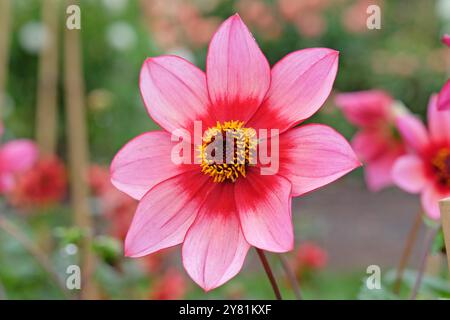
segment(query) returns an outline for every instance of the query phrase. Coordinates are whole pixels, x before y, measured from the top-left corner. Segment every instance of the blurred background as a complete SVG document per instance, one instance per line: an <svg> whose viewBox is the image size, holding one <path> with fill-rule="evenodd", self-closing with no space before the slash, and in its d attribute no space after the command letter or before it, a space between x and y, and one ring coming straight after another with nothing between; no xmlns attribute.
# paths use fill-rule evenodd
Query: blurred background
<svg viewBox="0 0 450 320"><path fill-rule="evenodd" d="M329 47L340 51L340 66L334 89L337 93L377 88L385 90L424 118L429 94L439 91L450 71L450 53L440 42L441 35L450 32L450 0L423 1L417 0L382 1L378 0L83 0L76 2L81 8L81 25L80 38L69 35L65 27L67 2L48 0L0 0L0 104L4 130L2 142L25 137L37 141L43 157L12 193L1 198L0 249L0 299L61 299L78 297L79 292L65 290L67 267L81 260L91 265L92 272L86 280L94 297L106 299L134 298L143 299L273 298L273 294L255 254L251 251L241 273L222 287L206 294L191 281L181 266L179 247L138 260L123 258L123 239L136 205L133 200L115 190L109 183L108 166L115 153L131 138L157 127L147 115L139 94L138 77L141 66L146 57L164 54L176 54L189 60L204 70L208 42L222 21L237 11L251 30L271 65L290 52L307 47ZM409 230L420 207L418 199L393 188L376 193L367 192L360 169L331 185L294 201L293 215L296 228L296 250L285 256L298 277L304 296L309 299L391 298L391 294L382 289L372 293L365 289L366 268L374 263L382 268L383 281L388 284L393 282L393 269L397 265ZM318 114L308 121L329 124L350 140L355 131L334 104L332 96ZM450 296L448 281L431 277L425 282L425 295ZM381 6L381 30L367 30L367 7L372 4ZM292 291L277 258L269 255L285 296L292 299ZM405 291L413 280L413 273L405 273ZM418 265L416 245L410 264L412 268ZM77 179L77 173L86 169L89 173L87 179ZM92 254L80 257L87 245ZM93 227L93 233L85 235L85 226ZM86 128L86 134L77 132L78 125ZM85 114L76 112L77 106L82 106Z"/></svg>

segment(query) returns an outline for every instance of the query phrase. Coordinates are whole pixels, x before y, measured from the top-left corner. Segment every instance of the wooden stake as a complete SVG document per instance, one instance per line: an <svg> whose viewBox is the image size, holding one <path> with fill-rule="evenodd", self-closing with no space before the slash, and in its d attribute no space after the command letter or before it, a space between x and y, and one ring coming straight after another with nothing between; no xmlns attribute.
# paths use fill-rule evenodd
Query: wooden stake
<svg viewBox="0 0 450 320"><path fill-rule="evenodd" d="M57 124L58 72L58 35L58 29L60 13L59 6L59 0L43 0L42 15L43 22L48 31L49 39L46 47L41 51L39 65L39 76L37 102L36 121L36 137L41 156L53 155L56 153L57 133Z"/></svg>
<svg viewBox="0 0 450 320"><path fill-rule="evenodd" d="M1 0L0 3L0 120L3 116L7 79L9 60L10 38L10 30L12 13L11 10L11 0Z"/></svg>
<svg viewBox="0 0 450 320"><path fill-rule="evenodd" d="M448 199L441 200L439 204L440 204L440 209L442 225L445 240L445 244L447 257L449 272L450 270L450 198L446 198Z"/></svg>
<svg viewBox="0 0 450 320"><path fill-rule="evenodd" d="M88 145L86 125L83 71L81 51L80 29L69 30L65 27L64 48L64 77L67 131L67 139L69 151L69 159L71 198L74 215L75 224L87 232L80 250L81 259L82 285L80 299L95 299L97 296L96 288L92 278L95 267L95 257L92 251L92 245L93 221L91 215L88 199L88 190L87 175L89 154L88 153ZM68 0L68 5L77 4L77 0Z"/></svg>

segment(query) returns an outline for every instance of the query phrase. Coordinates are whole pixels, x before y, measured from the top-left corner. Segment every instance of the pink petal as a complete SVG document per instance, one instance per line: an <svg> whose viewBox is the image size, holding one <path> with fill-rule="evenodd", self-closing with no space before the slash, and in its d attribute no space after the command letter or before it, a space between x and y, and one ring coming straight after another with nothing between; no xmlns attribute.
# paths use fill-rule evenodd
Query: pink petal
<svg viewBox="0 0 450 320"><path fill-rule="evenodd" d="M337 94L335 100L336 105L340 107L349 121L356 125L366 127L375 126L381 122L379 121L387 121L390 117L390 107L392 104L392 99L390 95L383 91L379 90L372 90L368 91L364 91L348 93Z"/></svg>
<svg viewBox="0 0 450 320"><path fill-rule="evenodd" d="M312 191L336 180L361 165L349 144L340 134L333 129L327 126L315 124L310 124L293 129L280 136L280 169L279 174L289 179L293 186L292 195L297 196Z"/></svg>
<svg viewBox="0 0 450 320"><path fill-rule="evenodd" d="M392 174L391 174L394 164L401 154L402 153L395 150L386 150L385 153L372 160L364 165L365 177L366 183L370 191L376 192L393 184Z"/></svg>
<svg viewBox="0 0 450 320"><path fill-rule="evenodd" d="M446 110L450 109L450 79L449 79L444 86L440 92L438 96L438 100L437 102L439 111L440 110Z"/></svg>
<svg viewBox="0 0 450 320"><path fill-rule="evenodd" d="M125 255L131 257L140 257L174 245L180 244L184 238L188 229L194 220L203 200L207 195L210 186L209 177L200 172L196 172L192 171L175 176L156 185L141 199L129 230L126 237L125 244Z"/></svg>
<svg viewBox="0 0 450 320"><path fill-rule="evenodd" d="M198 166L192 165L176 165L171 158L171 153L176 142L172 142L170 133L161 131L154 131L145 133L135 138L126 144L116 155L111 164L111 180L114 186L134 198L139 200L143 197L145 193L155 185L169 178L181 173L198 168Z"/></svg>
<svg viewBox="0 0 450 320"><path fill-rule="evenodd" d="M439 201L446 198L450 196L450 192L444 193L439 191L432 186L429 186L422 192L421 199L422 206L425 212L431 219L438 220L440 219Z"/></svg>
<svg viewBox="0 0 450 320"><path fill-rule="evenodd" d="M261 103L270 85L270 65L261 51L252 35L237 13L225 21L216 33L210 43L207 58L207 77L208 89L216 116L218 121L233 120L247 121L254 113Z"/></svg>
<svg viewBox="0 0 450 320"><path fill-rule="evenodd" d="M250 244L258 248L274 252L284 252L292 250L294 243L294 238L291 211L291 185L289 181L282 177L275 175L260 175L259 170L255 169L244 179L239 179L236 183L235 193L236 203L241 223L245 237Z"/></svg>
<svg viewBox="0 0 450 320"><path fill-rule="evenodd" d="M193 131L193 121L200 120L208 121L208 109L209 101L206 86L206 81L205 74L199 69L189 62L177 56L162 56L146 59L141 69L140 78L140 88L141 94L149 114L156 123L169 132L183 128Z"/></svg>
<svg viewBox="0 0 450 320"><path fill-rule="evenodd" d="M195 221L189 230L184 241L182 252L184 266L188 273L194 281L206 291L213 289L221 285L236 275L241 269L249 247L242 233L238 218L233 194L234 184L217 184L214 190L209 194L201 208Z"/></svg>
<svg viewBox="0 0 450 320"><path fill-rule="evenodd" d="M388 148L389 143L392 143L392 141L387 141L390 137L384 133L379 130L364 130L356 133L352 140L351 144L353 149L356 153L360 159L367 162L373 159L378 157L382 154L385 153Z"/></svg>
<svg viewBox="0 0 450 320"><path fill-rule="evenodd" d="M448 46L450 47L450 35L446 34L442 37L442 42Z"/></svg>
<svg viewBox="0 0 450 320"><path fill-rule="evenodd" d="M437 104L438 97L436 95L432 95L429 102L428 107L428 126L430 134L430 139L436 142L450 142L450 110L439 111Z"/></svg>
<svg viewBox="0 0 450 320"><path fill-rule="evenodd" d="M15 174L29 169L33 166L37 159L38 155L38 150L36 146L32 141L24 139L10 141L3 145L0 150L0 171L4 173L11 173Z"/></svg>
<svg viewBox="0 0 450 320"><path fill-rule="evenodd" d="M415 151L420 153L427 147L429 143L429 139L427 131L423 123L417 116L410 114L406 114L396 118L396 125L405 143Z"/></svg>
<svg viewBox="0 0 450 320"><path fill-rule="evenodd" d="M250 122L250 126L257 128L270 128L279 129L281 133L313 115L323 104L330 93L338 68L338 52L334 50L323 48L313 48L294 52L286 56L274 66L271 73L272 77L272 82L266 98Z"/></svg>
<svg viewBox="0 0 450 320"><path fill-rule="evenodd" d="M418 193L423 190L427 182L424 165L422 160L418 156L414 155L404 155L396 161L392 170L392 174L394 182L401 188L406 191L412 193Z"/></svg>

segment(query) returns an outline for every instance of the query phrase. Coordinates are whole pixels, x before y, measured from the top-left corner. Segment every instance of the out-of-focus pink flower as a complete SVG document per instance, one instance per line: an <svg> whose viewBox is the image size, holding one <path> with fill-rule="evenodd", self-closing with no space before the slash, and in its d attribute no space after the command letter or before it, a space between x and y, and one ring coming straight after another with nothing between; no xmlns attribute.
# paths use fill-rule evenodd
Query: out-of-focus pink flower
<svg viewBox="0 0 450 320"><path fill-rule="evenodd" d="M442 42L448 46L450 47L450 35L446 34L442 37Z"/></svg>
<svg viewBox="0 0 450 320"><path fill-rule="evenodd" d="M440 216L438 204L439 200L450 196L450 111L438 111L437 106L437 98L434 94L430 99L428 107L428 131L422 122L416 117L411 115L402 117L397 120L399 130L410 148L410 152L397 160L393 168L393 178L395 183L404 190L411 193L420 193L422 206L425 212L430 218L438 220Z"/></svg>
<svg viewBox="0 0 450 320"><path fill-rule="evenodd" d="M348 121L357 126L360 129L353 139L352 144L355 151L365 165L365 178L368 188L372 191L378 191L393 184L391 173L392 167L397 158L405 153L405 149L404 144L395 127L395 120L402 112L395 110L393 99L386 92L379 90L372 90L359 92L338 94L335 99L335 103L341 108Z"/></svg>
<svg viewBox="0 0 450 320"><path fill-rule="evenodd" d="M157 279L151 290L150 299L155 300L178 300L183 299L185 295L187 290L187 286L186 281L184 277L178 270L174 269L169 269L161 278Z"/></svg>
<svg viewBox="0 0 450 320"><path fill-rule="evenodd" d="M149 114L165 131L146 132L126 144L115 157L111 165L112 183L119 189L140 201L125 241L125 254L130 257L141 257L183 243L182 252L183 264L192 279L207 291L220 286L238 273L251 246L274 252L285 252L293 249L294 237L291 215L291 197L307 193L336 180L360 165L348 142L338 133L327 126L312 124L299 127L294 127L311 116L323 105L331 90L338 69L338 51L321 48L306 49L291 53L275 65L272 69L249 31L238 15L234 15L224 22L211 40L207 57L207 74L185 60L174 56L164 56L146 59L142 68L140 78L140 89ZM248 156L257 147L247 141L244 162L215 163L203 151L216 138L222 137L228 132L254 134L260 129L277 129L279 134L279 169L276 174L266 175L261 173L262 163L251 166ZM181 129L192 134L195 121L200 121L205 134L201 142L191 146L200 164L176 164L171 158L174 148L178 143L171 140L171 132ZM268 143L273 143L272 137L267 137ZM234 159L236 150L232 149Z"/></svg>
<svg viewBox="0 0 450 320"><path fill-rule="evenodd" d="M2 194L11 191L14 187L16 181L17 175L27 170L32 166L33 166L37 159L38 153L36 145L32 141L25 139L18 139L16 140L10 141L0 146L0 194ZM0 123L0 138L3 134L3 127Z"/></svg>
<svg viewBox="0 0 450 320"><path fill-rule="evenodd" d="M437 99L438 109L441 110L446 110L450 109L450 78L443 87L440 92Z"/></svg>
<svg viewBox="0 0 450 320"><path fill-rule="evenodd" d="M8 196L12 204L18 207L26 209L33 208L40 208L54 205L62 200L66 194L67 182L67 177L64 165L56 156L39 159L36 164L18 176L16 185Z"/></svg>
<svg viewBox="0 0 450 320"><path fill-rule="evenodd" d="M300 245L297 250L295 257L294 263L295 267L294 269L298 277L302 277L305 272L307 272L324 268L327 264L328 258L327 252L315 243L305 242Z"/></svg>

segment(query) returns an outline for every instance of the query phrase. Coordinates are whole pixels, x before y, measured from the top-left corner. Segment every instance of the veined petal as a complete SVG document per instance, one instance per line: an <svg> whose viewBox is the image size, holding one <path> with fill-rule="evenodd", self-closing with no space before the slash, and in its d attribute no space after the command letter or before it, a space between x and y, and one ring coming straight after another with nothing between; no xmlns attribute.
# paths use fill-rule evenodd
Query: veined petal
<svg viewBox="0 0 450 320"><path fill-rule="evenodd" d="M355 154L347 141L337 132L328 126L315 124L310 124L293 129L285 133L280 136L280 167L279 174L289 179L292 184L292 192L293 196L298 196L323 186L336 180L361 165Z"/></svg>
<svg viewBox="0 0 450 320"><path fill-rule="evenodd" d="M170 133L160 131L154 131L145 133L135 138L126 144L116 155L111 164L111 181L116 188L136 199L141 199L147 191L157 184L169 178L184 172L192 170L197 167L193 165L175 164L171 158L172 151L177 142L172 142Z"/></svg>
<svg viewBox="0 0 450 320"><path fill-rule="evenodd" d="M213 289L221 285L233 277L240 271L249 248L249 245L243 236L236 210L234 195L234 184L217 184L206 199L199 212L195 221L188 231L185 238L182 250L183 262L185 268L192 279L206 291Z"/></svg>
<svg viewBox="0 0 450 320"><path fill-rule="evenodd" d="M294 52L286 56L273 67L271 72L272 78L271 85L264 102L249 122L249 126L256 128L273 129L279 129L281 133L313 115L324 103L331 91L336 75L338 67L338 52L334 50L323 48L313 48Z"/></svg>
<svg viewBox="0 0 450 320"><path fill-rule="evenodd" d="M160 56L146 59L141 69L140 78L140 91L148 112L152 119L168 132L172 132L177 129L186 129L192 132L193 128L193 121L200 120L209 121L208 109L209 101L206 86L206 78L203 72L192 64L182 58L175 56Z"/></svg>
<svg viewBox="0 0 450 320"><path fill-rule="evenodd" d="M131 257L140 257L174 245L180 244L183 240L188 229L194 220L203 201L207 197L210 187L209 178L200 172L191 171L176 176L162 182L153 187L140 201L136 212L125 240L125 255Z"/></svg>
<svg viewBox="0 0 450 320"><path fill-rule="evenodd" d="M421 203L423 208L425 212L431 219L438 220L440 219L439 201L446 198L450 196L450 193L443 193L438 190L432 185L428 185L424 190L421 195Z"/></svg>
<svg viewBox="0 0 450 320"><path fill-rule="evenodd" d="M261 249L276 252L284 252L292 250L294 243L294 238L291 211L291 185L289 181L283 177L275 175L260 175L258 169L253 169L248 175L246 179L240 179L236 182L235 195L237 208L245 237L250 244Z"/></svg>
<svg viewBox="0 0 450 320"><path fill-rule="evenodd" d="M406 144L410 147L416 152L421 153L429 144L429 140L428 133L423 123L417 116L410 114L406 114L396 118L396 126Z"/></svg>
<svg viewBox="0 0 450 320"><path fill-rule="evenodd" d="M408 192L413 193L417 193L423 190L427 182L424 165L422 161L418 156L414 155L404 155L397 160L393 167L392 174L393 179L396 185Z"/></svg>
<svg viewBox="0 0 450 320"><path fill-rule="evenodd" d="M3 173L9 173L13 174L21 172L30 169L36 161L38 156L38 151L36 145L32 141L24 139L19 139L8 142L1 147L0 152L0 171Z"/></svg>
<svg viewBox="0 0 450 320"><path fill-rule="evenodd" d="M450 108L450 79L449 79L441 90L439 94L437 103L438 105L438 109L441 110L449 110Z"/></svg>
<svg viewBox="0 0 450 320"><path fill-rule="evenodd" d="M428 107L428 124L430 139L436 142L441 142L443 141L450 142L450 110L439 111L437 103L438 98L436 95L432 95L429 102Z"/></svg>
<svg viewBox="0 0 450 320"><path fill-rule="evenodd" d="M234 120L247 121L260 105L270 85L270 65L261 51L252 35L237 13L225 21L214 36L210 44L207 57L207 77L208 89L214 113L219 121Z"/></svg>
<svg viewBox="0 0 450 320"><path fill-rule="evenodd" d="M353 124L364 127L376 126L381 121L386 121L390 118L389 109L393 101L390 95L383 91L379 90L371 90L365 91L347 93L343 93L336 95L335 100L336 105L341 108L348 120Z"/></svg>

